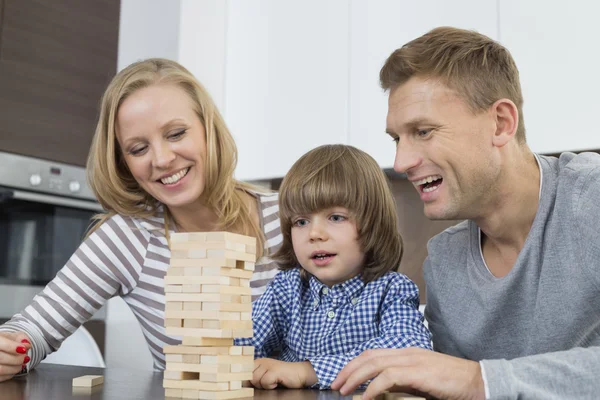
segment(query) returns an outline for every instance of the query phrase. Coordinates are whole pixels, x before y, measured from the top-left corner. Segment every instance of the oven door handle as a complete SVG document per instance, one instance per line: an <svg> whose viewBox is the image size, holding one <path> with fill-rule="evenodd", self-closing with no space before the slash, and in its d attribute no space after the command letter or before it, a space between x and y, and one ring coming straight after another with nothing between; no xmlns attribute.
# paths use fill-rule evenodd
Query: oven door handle
<svg viewBox="0 0 600 400"><path fill-rule="evenodd" d="M12 194L10 198L35 202L55 205L101 212L103 211L102 206L96 202L81 200L58 196L15 190L11 190Z"/></svg>

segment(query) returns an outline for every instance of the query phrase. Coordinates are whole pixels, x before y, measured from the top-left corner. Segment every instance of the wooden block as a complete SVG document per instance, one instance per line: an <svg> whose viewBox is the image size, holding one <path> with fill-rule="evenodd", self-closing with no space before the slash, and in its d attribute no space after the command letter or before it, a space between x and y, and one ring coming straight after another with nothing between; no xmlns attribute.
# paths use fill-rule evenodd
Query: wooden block
<svg viewBox="0 0 600 400"><path fill-rule="evenodd" d="M180 328L183 326L182 323L182 319L168 318L166 318L164 323L165 327L169 327Z"/></svg>
<svg viewBox="0 0 600 400"><path fill-rule="evenodd" d="M202 285L198 284L185 284L183 285L182 286L182 293L200 293L202 288Z"/></svg>
<svg viewBox="0 0 600 400"><path fill-rule="evenodd" d="M183 302L166 302L165 308L165 312L168 311L179 311L183 310Z"/></svg>
<svg viewBox="0 0 600 400"><path fill-rule="evenodd" d="M244 321L247 321L252 320L252 313L250 312L242 312L244 313L240 313L240 319Z"/></svg>
<svg viewBox="0 0 600 400"><path fill-rule="evenodd" d="M165 293L165 301L168 302L172 301L181 302L206 302L229 303L241 303L243 296L239 295L224 294L212 293Z"/></svg>
<svg viewBox="0 0 600 400"><path fill-rule="evenodd" d="M210 365L196 364L181 363L169 362L166 367L170 371L193 372L213 374L224 373L228 373L229 369L229 365L214 364ZM200 375L200 380L203 380L201 376Z"/></svg>
<svg viewBox="0 0 600 400"><path fill-rule="evenodd" d="M184 258L172 258L170 262L171 267L223 267L236 268L236 260L229 258L204 258L200 259Z"/></svg>
<svg viewBox="0 0 600 400"><path fill-rule="evenodd" d="M232 330L222 329L215 329L193 328L166 327L166 334L171 335L189 337L223 338L251 337L254 335L246 336L247 332L238 332L244 336L234 336Z"/></svg>
<svg viewBox="0 0 600 400"><path fill-rule="evenodd" d="M196 242L192 241L187 242L180 242L172 243L171 248L171 252L178 251L186 251L200 249L206 250L215 249L229 250L233 251L250 253L251 254L256 254L246 250L252 250L252 246L255 252L257 247L229 241Z"/></svg>
<svg viewBox="0 0 600 400"><path fill-rule="evenodd" d="M242 347L242 354L245 355L252 355L252 357L255 353L255 349L254 346L239 346Z"/></svg>
<svg viewBox="0 0 600 400"><path fill-rule="evenodd" d="M221 326L221 322L218 320L201 320L202 328L209 329L226 329Z"/></svg>
<svg viewBox="0 0 600 400"><path fill-rule="evenodd" d="M165 370L164 373L164 379L173 380L198 380L199 378L199 373L197 372L175 371Z"/></svg>
<svg viewBox="0 0 600 400"><path fill-rule="evenodd" d="M229 232L211 232L207 234L206 239L207 242L217 242L228 241L237 243L241 243L247 245L252 245L256 246L256 238L249 236L242 235Z"/></svg>
<svg viewBox="0 0 600 400"><path fill-rule="evenodd" d="M200 363L200 358L201 356L197 354L184 354L185 355L182 355L183 359L182 361L183 363L192 364L196 364Z"/></svg>
<svg viewBox="0 0 600 400"><path fill-rule="evenodd" d="M198 380L169 380L165 379L163 382L163 388L186 389L191 389L211 391L225 391L229 390L229 382L205 382Z"/></svg>
<svg viewBox="0 0 600 400"><path fill-rule="evenodd" d="M210 285L206 284L201 286L201 293L214 293L227 294L246 295L251 296L251 289L249 288L237 286L215 285Z"/></svg>
<svg viewBox="0 0 600 400"><path fill-rule="evenodd" d="M250 364L246 363L248 364L230 364L230 372L232 373L249 372L253 372L254 370L254 364Z"/></svg>
<svg viewBox="0 0 600 400"><path fill-rule="evenodd" d="M230 250L222 249L213 249L206 251L206 258L216 258L220 259L222 258L229 259L233 259L237 261L243 261L255 263L256 259L256 254L250 254L243 252L239 252Z"/></svg>
<svg viewBox="0 0 600 400"><path fill-rule="evenodd" d="M168 398L182 398L182 390L180 389L172 389L166 388L165 391L165 397Z"/></svg>
<svg viewBox="0 0 600 400"><path fill-rule="evenodd" d="M241 399L252 399L254 395L254 388L243 388L239 390L221 391L206 391L191 389L181 389L181 398L197 399L206 400L218 400Z"/></svg>
<svg viewBox="0 0 600 400"><path fill-rule="evenodd" d="M202 305L202 311L216 311L239 312L246 312L252 313L252 304L248 303L227 303L207 302L203 302ZM185 310L185 304L184 307Z"/></svg>
<svg viewBox="0 0 600 400"><path fill-rule="evenodd" d="M202 268L200 267L188 266L190 267L184 267L184 276L188 277L191 276L202 276Z"/></svg>
<svg viewBox="0 0 600 400"><path fill-rule="evenodd" d="M245 252L251 254L257 254L257 249L256 245L245 245Z"/></svg>
<svg viewBox="0 0 600 400"><path fill-rule="evenodd" d="M253 330L253 325L251 320L247 321L234 321L222 320L224 321L219 321L219 329L245 330Z"/></svg>
<svg viewBox="0 0 600 400"><path fill-rule="evenodd" d="M92 387L98 385L103 384L104 380L104 377L100 375L84 375L86 376L82 376L74 378L73 377L72 386L75 387L87 387L85 388Z"/></svg>
<svg viewBox="0 0 600 400"><path fill-rule="evenodd" d="M240 302L243 304L251 304L251 296L246 296L242 295L240 299Z"/></svg>
<svg viewBox="0 0 600 400"><path fill-rule="evenodd" d="M183 276L184 274L184 269L180 267L175 267L169 266L169 268L167 268L166 275L167 276Z"/></svg>
<svg viewBox="0 0 600 400"><path fill-rule="evenodd" d="M253 346L195 346L173 345L165 345L162 352L166 355L183 355L187 354L208 355L242 355L243 349L248 347L254 350Z"/></svg>
<svg viewBox="0 0 600 400"><path fill-rule="evenodd" d="M254 377L252 372L228 373L214 373L206 372L208 373L200 372L200 381L209 382L225 382L242 380L250 380ZM217 368L223 367L227 367L228 370L230 365L217 365L216 364Z"/></svg>
<svg viewBox="0 0 600 400"><path fill-rule="evenodd" d="M196 259L202 259L207 258L207 250L202 248L190 248L192 249L181 250L171 249L171 259L183 259L187 258Z"/></svg>
<svg viewBox="0 0 600 400"><path fill-rule="evenodd" d="M233 381L229 382L229 390L237 390L242 389L242 381Z"/></svg>
<svg viewBox="0 0 600 400"><path fill-rule="evenodd" d="M234 338L251 338L255 335L252 329L235 329L237 330L232 330L232 334ZM178 329L176 328L170 328L173 329Z"/></svg>
<svg viewBox="0 0 600 400"><path fill-rule="evenodd" d="M182 285L165 285L164 289L165 293L181 293L182 291Z"/></svg>
<svg viewBox="0 0 600 400"><path fill-rule="evenodd" d="M249 287L249 280L244 278L243 282L238 278L229 277L225 276L206 276L200 275L198 276L165 276L164 281L166 286L167 285L200 284L235 286L240 286Z"/></svg>
<svg viewBox="0 0 600 400"><path fill-rule="evenodd" d="M250 364L254 365L254 357L251 355L244 356L242 355L235 356L217 355L201 355L199 362L203 364Z"/></svg>
<svg viewBox="0 0 600 400"><path fill-rule="evenodd" d="M220 329L220 327L214 327L204 326L204 320L192 319L184 319L183 322L183 327L186 328L205 328L216 329Z"/></svg>
<svg viewBox="0 0 600 400"><path fill-rule="evenodd" d="M232 312L212 311L186 311L165 311L165 318L197 319L202 320L227 320L234 321L247 320L246 318L249 314L251 318L251 313ZM241 319L243 315L245 319Z"/></svg>
<svg viewBox="0 0 600 400"><path fill-rule="evenodd" d="M203 267L201 276L221 276L234 277L244 279L251 279L254 271L249 271L241 269L237 269L234 267Z"/></svg>
<svg viewBox="0 0 600 400"><path fill-rule="evenodd" d="M183 306L183 311L201 311L203 308L203 303L201 302L193 302L185 301L187 302L182 302Z"/></svg>
<svg viewBox="0 0 600 400"><path fill-rule="evenodd" d="M225 347L233 347L233 338L218 338L198 337L194 337L184 336L182 339L182 346L190 346Z"/></svg>
<svg viewBox="0 0 600 400"><path fill-rule="evenodd" d="M241 268L245 270L254 271L255 269L255 262L244 261L243 266L239 266L238 264L238 268Z"/></svg>
<svg viewBox="0 0 600 400"><path fill-rule="evenodd" d="M199 242L203 242L207 240L207 233L201 232L179 232L170 234L170 239L171 243L189 242L192 241Z"/></svg>

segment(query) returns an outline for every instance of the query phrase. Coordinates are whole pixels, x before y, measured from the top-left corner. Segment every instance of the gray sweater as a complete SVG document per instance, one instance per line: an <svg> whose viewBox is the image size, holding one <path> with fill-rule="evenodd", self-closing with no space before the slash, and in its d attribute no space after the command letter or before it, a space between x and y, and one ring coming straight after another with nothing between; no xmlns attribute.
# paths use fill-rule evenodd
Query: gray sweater
<svg viewBox="0 0 600 400"><path fill-rule="evenodd" d="M539 156L542 186L538 210L529 234L513 268L505 277L496 278L488 270L481 253L479 228L473 221L466 221L448 229L435 237L428 244L429 255L424 266L427 294L426 315L436 351L481 362L486 382L486 391L490 399L600 399L600 238L600 155L593 153L579 154L565 153L558 158Z"/></svg>

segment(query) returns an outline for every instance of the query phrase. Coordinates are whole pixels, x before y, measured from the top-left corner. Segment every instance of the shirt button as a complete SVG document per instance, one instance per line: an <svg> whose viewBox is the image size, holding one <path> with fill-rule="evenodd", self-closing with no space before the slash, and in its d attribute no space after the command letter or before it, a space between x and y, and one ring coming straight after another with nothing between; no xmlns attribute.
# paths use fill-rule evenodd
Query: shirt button
<svg viewBox="0 0 600 400"><path fill-rule="evenodd" d="M325 286L322 290L322 293L325 295L327 295L329 291L330 290L326 287Z"/></svg>
<svg viewBox="0 0 600 400"><path fill-rule="evenodd" d="M356 305L358 303L359 299L355 297L355 299L354 297L351 301L353 305Z"/></svg>
<svg viewBox="0 0 600 400"><path fill-rule="evenodd" d="M335 317L335 312L333 311L329 311L327 314L328 318L331 319Z"/></svg>
<svg viewBox="0 0 600 400"><path fill-rule="evenodd" d="M313 303L313 304L315 307L318 306L319 302L316 298Z"/></svg>

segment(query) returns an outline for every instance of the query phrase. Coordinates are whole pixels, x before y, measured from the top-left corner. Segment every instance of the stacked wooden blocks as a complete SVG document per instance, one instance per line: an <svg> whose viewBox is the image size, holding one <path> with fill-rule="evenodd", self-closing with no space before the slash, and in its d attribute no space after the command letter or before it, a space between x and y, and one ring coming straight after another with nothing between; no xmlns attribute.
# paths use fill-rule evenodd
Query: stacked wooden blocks
<svg viewBox="0 0 600 400"><path fill-rule="evenodd" d="M182 336L182 345L165 346L166 364L163 383L166 397L201 399L233 399L253 397L253 388L242 388L242 381L251 379L254 365L254 348L250 346L233 346L233 338L247 338L253 336L250 279L253 273L256 256L256 238L225 232L209 232L205 233L174 233L171 237L171 263L165 278L165 294L166 298L165 317L166 334Z"/></svg>

